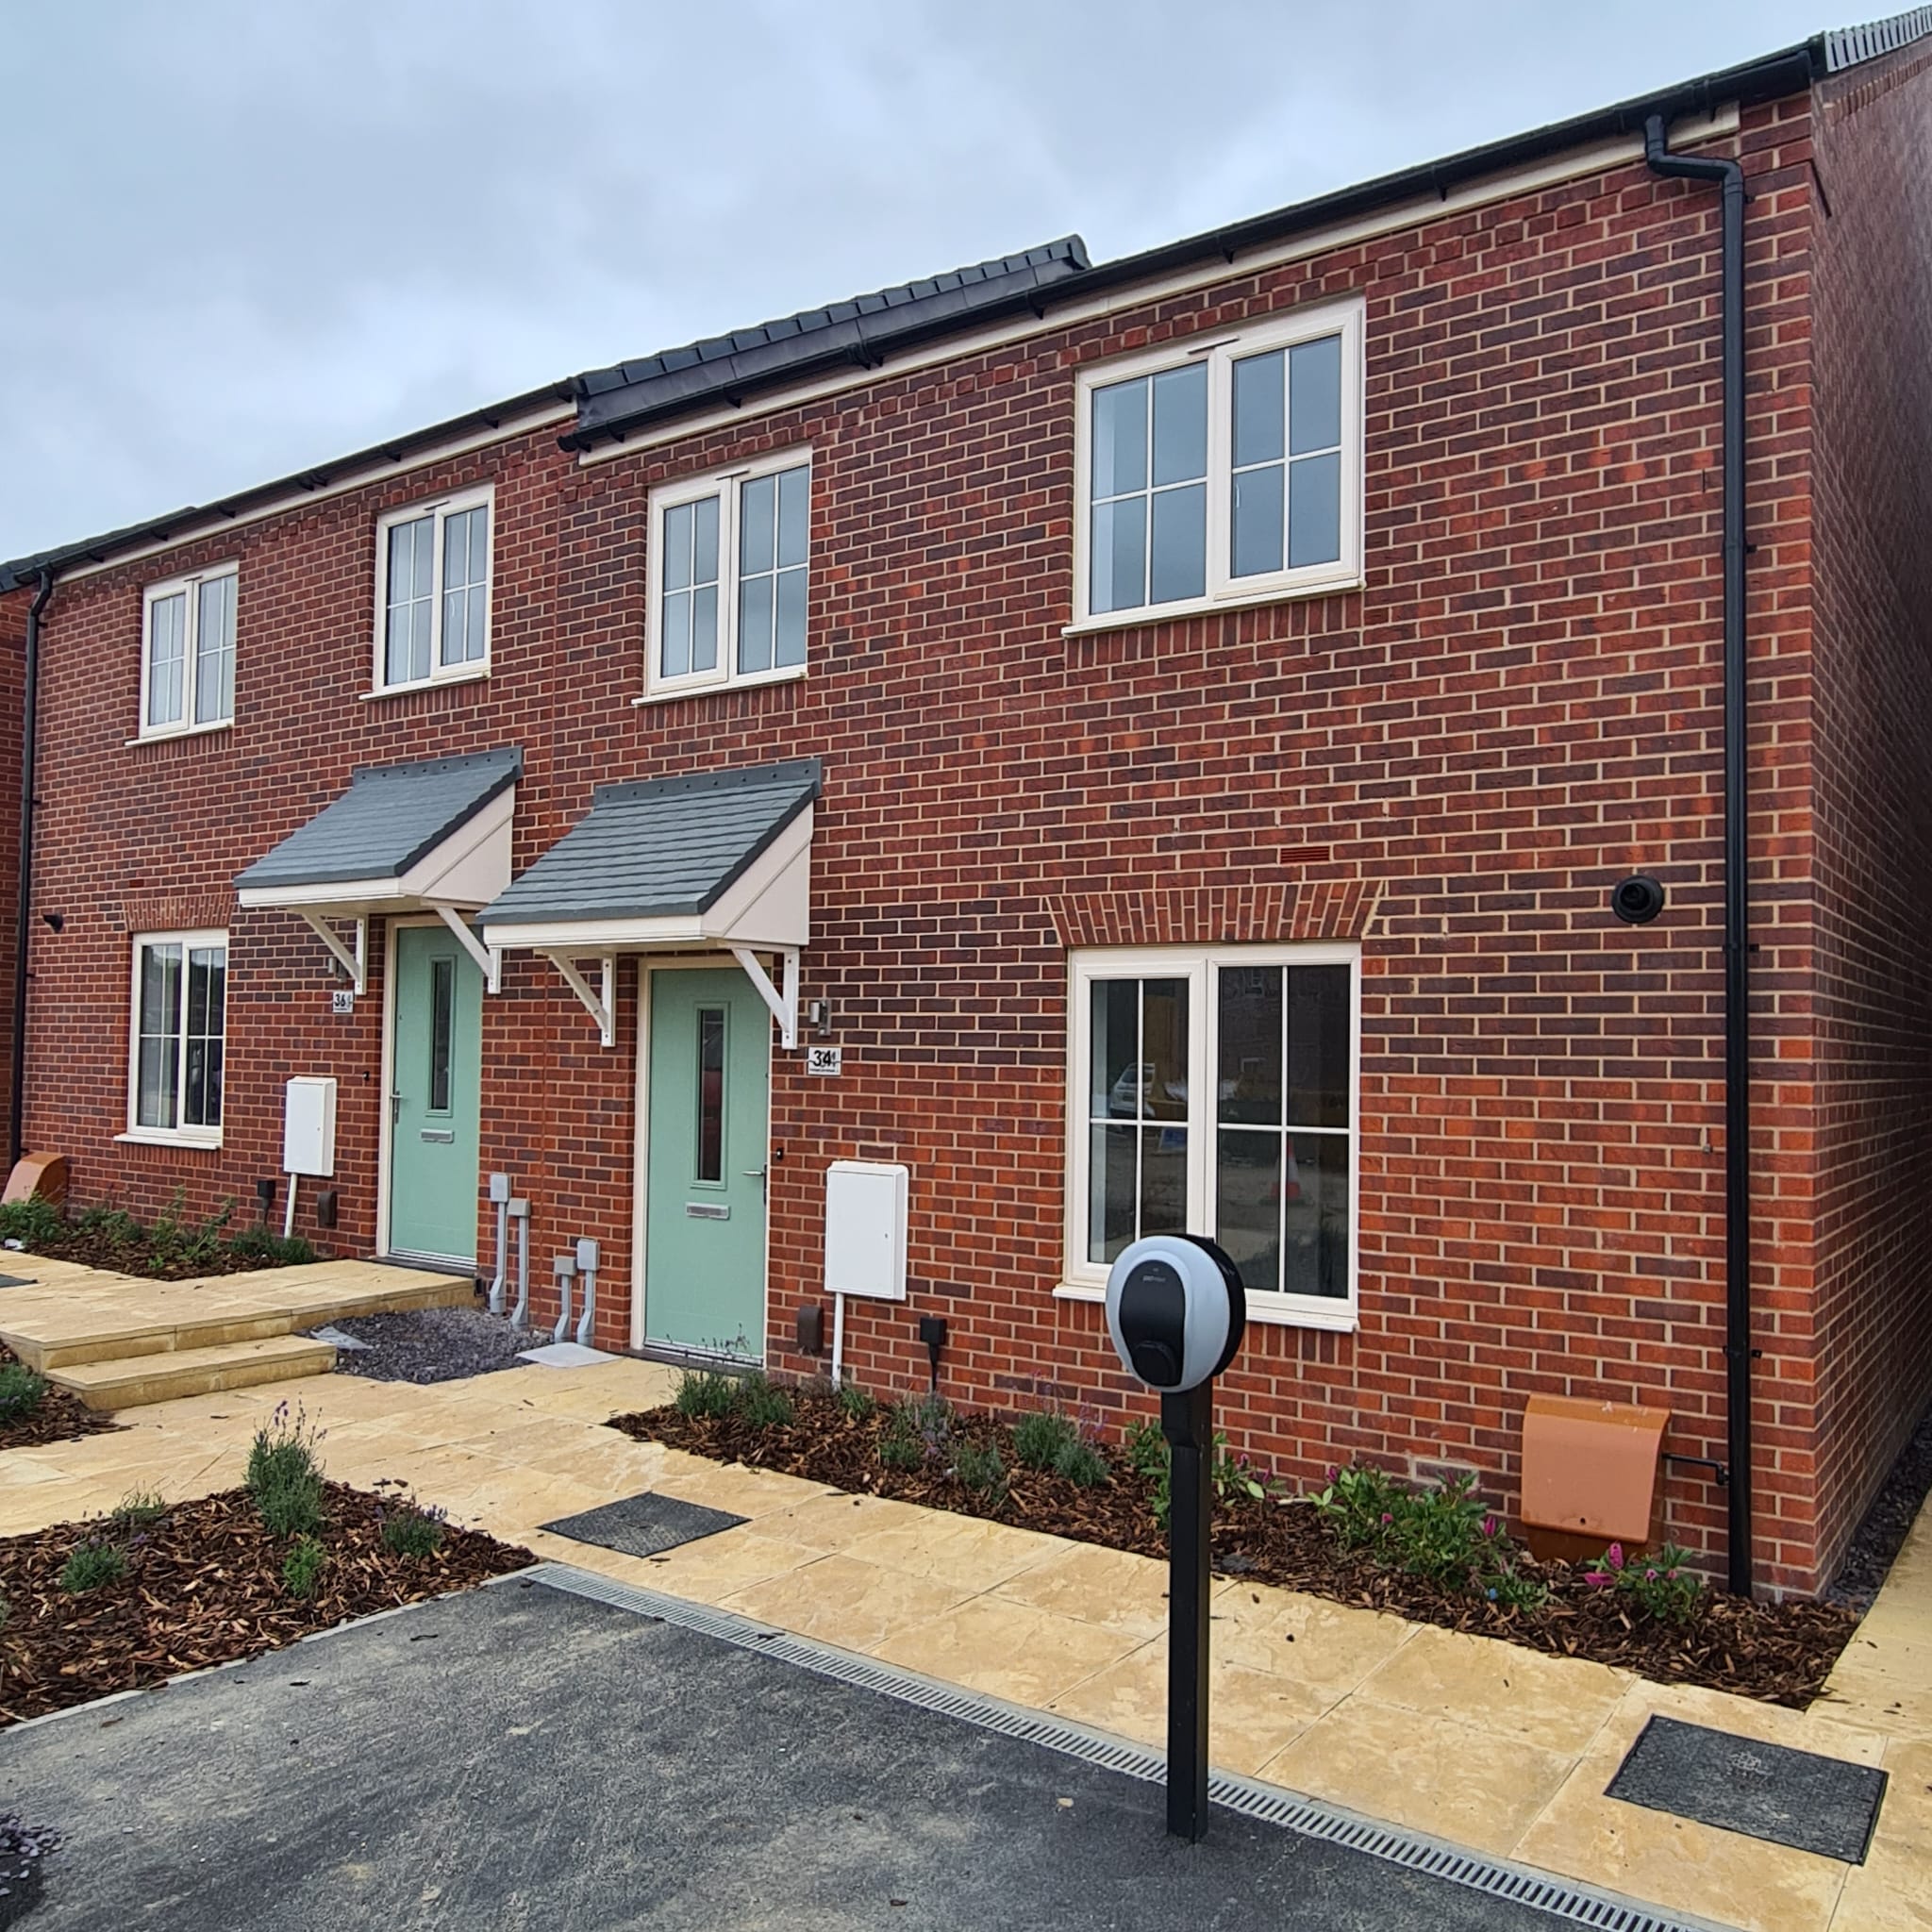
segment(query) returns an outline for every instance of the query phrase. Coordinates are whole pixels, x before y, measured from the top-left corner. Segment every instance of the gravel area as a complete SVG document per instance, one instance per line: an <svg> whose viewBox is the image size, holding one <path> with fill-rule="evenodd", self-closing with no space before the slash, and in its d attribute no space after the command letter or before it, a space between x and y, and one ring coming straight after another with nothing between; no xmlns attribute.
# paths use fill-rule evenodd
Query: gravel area
<svg viewBox="0 0 1932 1932"><path fill-rule="evenodd" d="M42 1889L42 1860L59 1846L59 1835L48 1829L25 1826L14 1813L0 1813L0 1928L13 1925L25 1917L39 1900Z"/></svg>
<svg viewBox="0 0 1932 1932"><path fill-rule="evenodd" d="M1932 1487L1932 1408L1928 1408L1899 1456L1850 1542L1838 1572L1823 1594L1825 1600L1850 1608L1861 1615L1870 1607Z"/></svg>
<svg viewBox="0 0 1932 1932"><path fill-rule="evenodd" d="M341 1334L369 1345L359 1349L338 1346L337 1372L379 1380L428 1384L497 1371L529 1367L516 1358L518 1351L541 1345L549 1337L512 1326L508 1321L481 1308L434 1307L420 1310L346 1318L320 1332L325 1340Z"/></svg>

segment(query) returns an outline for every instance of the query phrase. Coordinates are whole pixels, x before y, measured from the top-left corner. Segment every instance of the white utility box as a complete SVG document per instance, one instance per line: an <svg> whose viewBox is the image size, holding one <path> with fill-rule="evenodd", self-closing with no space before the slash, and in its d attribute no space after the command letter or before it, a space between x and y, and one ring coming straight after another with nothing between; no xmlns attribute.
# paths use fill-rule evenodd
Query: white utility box
<svg viewBox="0 0 1932 1932"><path fill-rule="evenodd" d="M906 1299L909 1174L905 1165L842 1160L832 1163L827 1174L825 1240L825 1289L832 1293L898 1300Z"/></svg>
<svg viewBox="0 0 1932 1932"><path fill-rule="evenodd" d="M333 1176L335 1161L337 1079L332 1076L294 1076L287 1082L285 1103L283 1172L295 1175Z"/></svg>

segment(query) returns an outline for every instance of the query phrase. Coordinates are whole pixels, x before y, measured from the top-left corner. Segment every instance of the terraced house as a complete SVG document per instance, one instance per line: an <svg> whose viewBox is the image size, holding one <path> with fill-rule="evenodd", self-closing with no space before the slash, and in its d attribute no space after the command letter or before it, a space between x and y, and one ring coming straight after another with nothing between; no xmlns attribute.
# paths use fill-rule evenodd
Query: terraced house
<svg viewBox="0 0 1932 1932"><path fill-rule="evenodd" d="M595 1341L820 1370L836 1327L842 1371L879 1390L924 1386L938 1318L941 1387L968 1402L1052 1395L1117 1422L1131 1401L1096 1307L1109 1258L1139 1231L1212 1232L1241 1263L1252 1326L1223 1403L1233 1444L1303 1477L1343 1457L1477 1469L1508 1494L1532 1392L1636 1401L1670 1413L1670 1532L1760 1587L1818 1583L1932 1388L1932 1084L1929 1061L1932 377L1915 345L1932 310L1932 13L1922 11L1129 258L1094 264L1077 238L569 380L235 497L5 567L0 631L31 767L19 1149L69 1154L79 1197L208 1211L281 1175L288 1082L334 1117L329 1174L301 1181L296 1226L339 1248L491 1271L492 1173L530 1205L538 1316L558 1311L551 1257L588 1236L602 1249ZM889 1293L831 1299L872 1269Z"/></svg>

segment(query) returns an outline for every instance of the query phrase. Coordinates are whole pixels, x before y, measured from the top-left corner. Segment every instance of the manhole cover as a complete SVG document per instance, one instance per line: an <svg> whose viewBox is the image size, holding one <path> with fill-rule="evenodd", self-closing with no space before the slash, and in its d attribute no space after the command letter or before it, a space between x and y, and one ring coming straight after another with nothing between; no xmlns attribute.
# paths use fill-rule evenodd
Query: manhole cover
<svg viewBox="0 0 1932 1932"><path fill-rule="evenodd" d="M1661 1716L1653 1716L1610 1783L1606 1795L1688 1819L1852 1863L1862 1864L1887 1785L1887 1773L1873 1767L1762 1742Z"/></svg>
<svg viewBox="0 0 1932 1932"><path fill-rule="evenodd" d="M570 1539L640 1557L656 1556L681 1545L743 1524L747 1518L653 1492L646 1492L541 1525L543 1529Z"/></svg>

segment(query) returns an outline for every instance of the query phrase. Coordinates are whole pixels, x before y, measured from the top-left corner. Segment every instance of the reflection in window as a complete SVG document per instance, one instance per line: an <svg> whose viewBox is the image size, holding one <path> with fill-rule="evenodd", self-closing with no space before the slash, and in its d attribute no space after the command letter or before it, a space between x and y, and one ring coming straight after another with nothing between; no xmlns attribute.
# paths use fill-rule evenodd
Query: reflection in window
<svg viewBox="0 0 1932 1932"><path fill-rule="evenodd" d="M1090 1141L1088 1259L1107 1263L1144 1233L1185 1231L1187 1225L1189 1067L1188 983L1181 979L1096 979L1091 985L1088 1126Z"/></svg>
<svg viewBox="0 0 1932 1932"><path fill-rule="evenodd" d="M431 960L430 1058L428 1086L428 1110L439 1113L451 1111L453 1047L455 960L451 956Z"/></svg>
<svg viewBox="0 0 1932 1932"><path fill-rule="evenodd" d="M715 1183L724 1180L724 1083L726 1011L721 1008L700 1008L697 1011L697 1180Z"/></svg>

